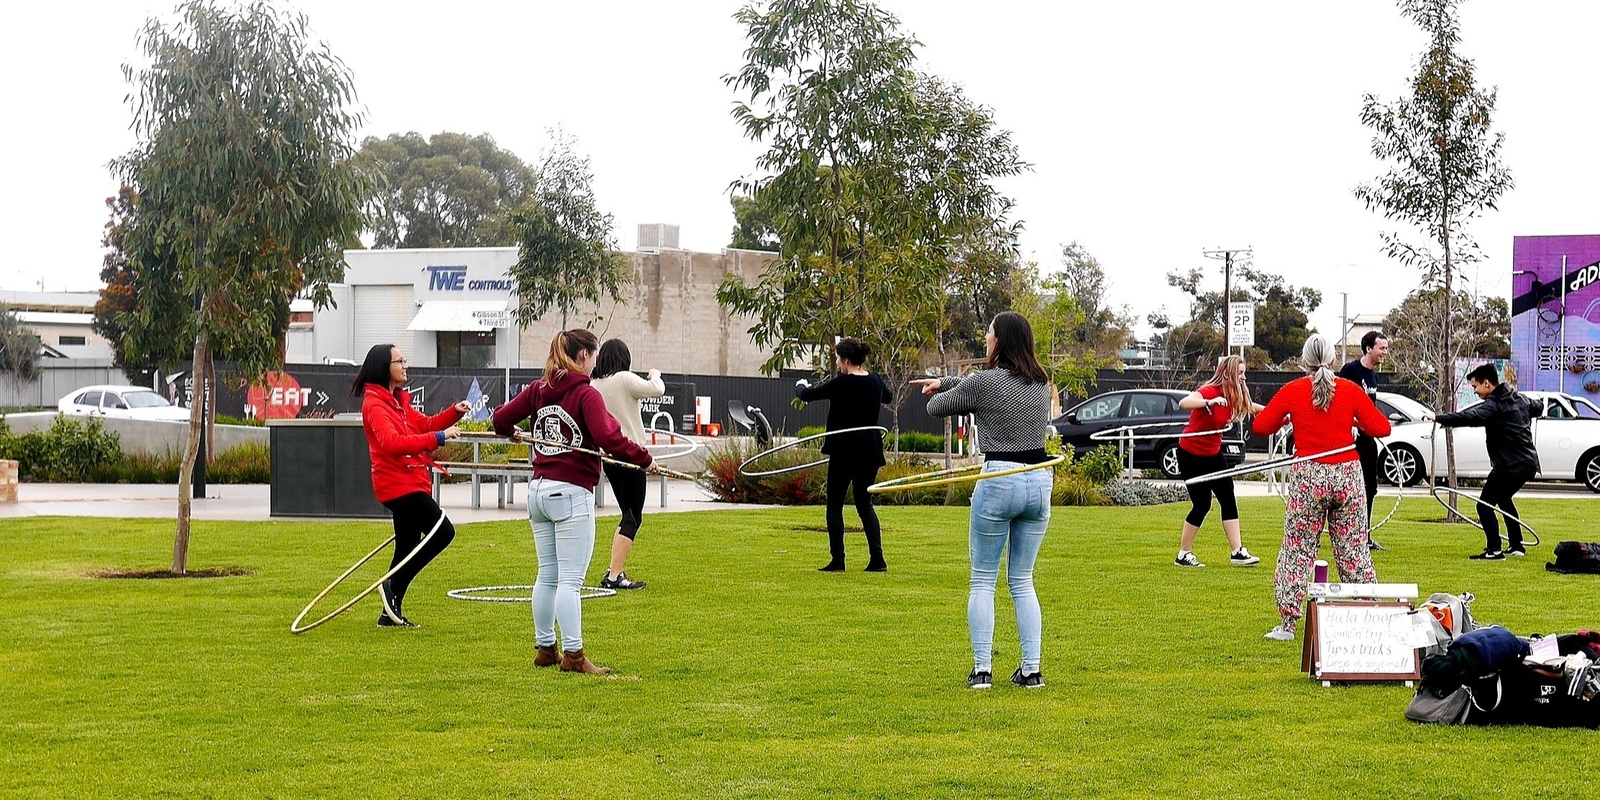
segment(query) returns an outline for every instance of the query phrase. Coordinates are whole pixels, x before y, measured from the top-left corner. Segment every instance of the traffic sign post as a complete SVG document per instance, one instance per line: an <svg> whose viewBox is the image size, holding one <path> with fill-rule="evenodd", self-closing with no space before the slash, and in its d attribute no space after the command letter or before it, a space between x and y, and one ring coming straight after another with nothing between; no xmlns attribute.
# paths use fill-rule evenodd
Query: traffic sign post
<svg viewBox="0 0 1600 800"><path fill-rule="evenodd" d="M1255 304L1251 302L1229 302L1228 307L1229 344L1240 348L1254 346L1255 316Z"/></svg>

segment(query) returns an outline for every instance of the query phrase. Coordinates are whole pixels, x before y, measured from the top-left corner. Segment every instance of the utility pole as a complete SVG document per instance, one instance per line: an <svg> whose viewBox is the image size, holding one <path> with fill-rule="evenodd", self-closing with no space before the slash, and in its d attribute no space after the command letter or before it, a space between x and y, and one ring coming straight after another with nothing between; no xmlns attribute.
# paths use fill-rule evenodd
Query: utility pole
<svg viewBox="0 0 1600 800"><path fill-rule="evenodd" d="M1223 355L1228 355L1230 348L1230 332L1229 305L1231 301L1231 270L1236 258L1243 260L1249 259L1254 254L1250 248L1240 249L1216 249L1203 251L1203 255L1208 258L1224 261L1224 288L1222 306L1223 323L1222 327L1224 339Z"/></svg>

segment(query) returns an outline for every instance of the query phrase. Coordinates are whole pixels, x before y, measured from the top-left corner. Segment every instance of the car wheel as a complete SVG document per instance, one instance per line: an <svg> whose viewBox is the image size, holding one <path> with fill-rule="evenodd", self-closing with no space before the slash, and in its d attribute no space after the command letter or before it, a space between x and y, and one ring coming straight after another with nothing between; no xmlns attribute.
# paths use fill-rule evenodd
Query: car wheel
<svg viewBox="0 0 1600 800"><path fill-rule="evenodd" d="M1419 451L1407 444L1402 443L1392 445L1388 448L1381 462L1381 477L1390 484L1400 486L1411 486L1419 482L1423 477L1422 459Z"/></svg>
<svg viewBox="0 0 1600 800"><path fill-rule="evenodd" d="M1600 493L1600 448L1587 453L1580 461L1577 478L1593 492Z"/></svg>
<svg viewBox="0 0 1600 800"><path fill-rule="evenodd" d="M1170 479L1178 479L1182 478L1178 463L1178 445L1170 443L1164 444L1160 451L1159 467L1165 476Z"/></svg>

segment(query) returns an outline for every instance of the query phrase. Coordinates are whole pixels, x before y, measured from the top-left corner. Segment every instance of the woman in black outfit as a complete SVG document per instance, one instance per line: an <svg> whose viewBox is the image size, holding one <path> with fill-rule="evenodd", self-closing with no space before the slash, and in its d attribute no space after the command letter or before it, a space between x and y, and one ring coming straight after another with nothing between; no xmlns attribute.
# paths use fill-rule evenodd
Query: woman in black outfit
<svg viewBox="0 0 1600 800"><path fill-rule="evenodd" d="M831 559L820 571L844 571L844 529L843 506L846 491L853 488L855 507L862 523L869 549L868 572L886 572L879 524L868 490L884 463L881 432L869 430L827 436L820 451L829 457L826 495L827 501L826 519L828 528ZM837 375L813 388L804 378L796 383L796 395L803 401L830 400L826 425L827 432L878 425L881 406L892 401L892 394L879 376L869 373L863 366L870 355L870 347L858 339L846 337L835 345Z"/></svg>

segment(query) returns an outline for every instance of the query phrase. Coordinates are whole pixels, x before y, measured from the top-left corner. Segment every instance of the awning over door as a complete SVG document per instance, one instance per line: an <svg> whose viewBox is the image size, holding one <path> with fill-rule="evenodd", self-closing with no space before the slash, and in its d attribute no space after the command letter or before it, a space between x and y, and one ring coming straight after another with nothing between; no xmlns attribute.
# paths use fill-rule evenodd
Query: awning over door
<svg viewBox="0 0 1600 800"><path fill-rule="evenodd" d="M508 327L506 301L425 301L407 327L411 331L488 331L498 327Z"/></svg>

